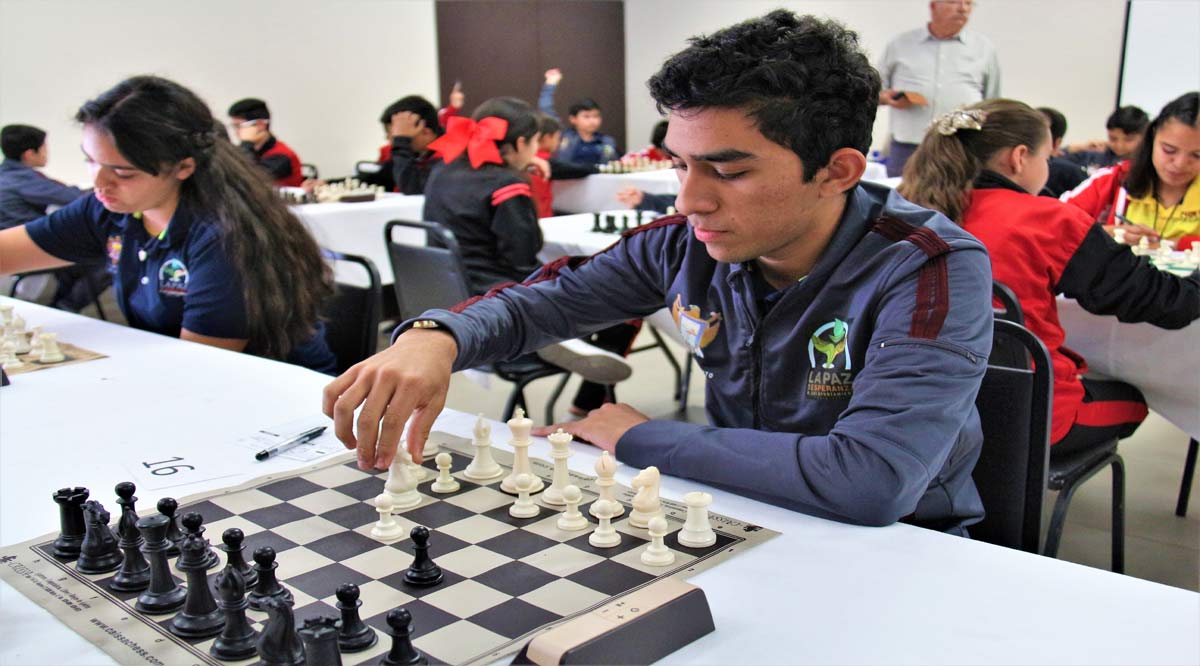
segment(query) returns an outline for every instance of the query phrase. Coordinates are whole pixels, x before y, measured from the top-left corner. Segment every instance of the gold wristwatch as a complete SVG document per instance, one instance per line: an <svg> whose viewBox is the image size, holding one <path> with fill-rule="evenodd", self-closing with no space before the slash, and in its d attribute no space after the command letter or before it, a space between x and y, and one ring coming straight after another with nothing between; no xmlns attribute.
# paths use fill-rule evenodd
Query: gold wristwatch
<svg viewBox="0 0 1200 666"><path fill-rule="evenodd" d="M438 329L442 328L441 324L436 321L428 319L423 319L414 321L411 328L418 329Z"/></svg>

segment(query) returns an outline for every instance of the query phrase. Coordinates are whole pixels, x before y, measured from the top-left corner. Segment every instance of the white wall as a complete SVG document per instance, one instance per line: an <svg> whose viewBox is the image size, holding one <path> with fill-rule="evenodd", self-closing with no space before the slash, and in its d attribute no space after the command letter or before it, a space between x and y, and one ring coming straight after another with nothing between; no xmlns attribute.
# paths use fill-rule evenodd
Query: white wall
<svg viewBox="0 0 1200 666"><path fill-rule="evenodd" d="M985 0L977 4L968 27L989 37L998 49L1002 72L1002 94L1038 106L1053 106L1069 118L1068 139L1103 138L1105 118L1114 109L1124 16L1124 0ZM888 41L896 34L922 25L929 19L928 2L920 0L741 0L734 2L719 0L625 0L627 103L627 129L630 147L648 143L652 127L659 118L644 84L668 56L684 47L689 36L713 31L727 25L765 13L777 7L837 19L856 31L872 63L877 61ZM880 110L875 129L875 147L884 145L887 134L887 109Z"/></svg>
<svg viewBox="0 0 1200 666"><path fill-rule="evenodd" d="M373 159L384 140L378 118L386 104L408 94L420 94L438 103L437 55L433 0L355 0L347 3L324 0L203 0L191 1L115 0L0 0L0 124L28 123L48 130L51 156L48 173L71 182L85 182L88 176L79 156L79 129L71 119L79 104L132 74L153 73L173 79L197 91L221 120L232 101L252 96L268 100L275 133L297 151L303 161L316 164L324 175L347 175L358 159Z"/></svg>
<svg viewBox="0 0 1200 666"><path fill-rule="evenodd" d="M1138 105L1154 119L1163 106L1185 93L1200 88L1200 0L1134 0L1131 6L1130 22L1124 67L1121 105Z"/></svg>

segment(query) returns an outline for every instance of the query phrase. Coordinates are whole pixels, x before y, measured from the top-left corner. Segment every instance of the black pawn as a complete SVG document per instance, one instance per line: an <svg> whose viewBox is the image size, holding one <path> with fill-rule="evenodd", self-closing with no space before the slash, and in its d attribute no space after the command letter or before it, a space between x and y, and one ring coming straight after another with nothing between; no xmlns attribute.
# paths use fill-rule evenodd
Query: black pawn
<svg viewBox="0 0 1200 666"><path fill-rule="evenodd" d="M443 579L443 572L433 561L430 556L428 542L430 533L428 528L418 525L411 530L410 535L414 545L414 561L405 572L404 581L410 585L419 586L429 586L439 584Z"/></svg>
<svg viewBox="0 0 1200 666"><path fill-rule="evenodd" d="M426 657L412 645L412 615L407 609L400 607L388 612L386 619L389 629L389 633L393 639L391 649L378 663L382 666L394 666L423 665L428 663Z"/></svg>
<svg viewBox="0 0 1200 666"><path fill-rule="evenodd" d="M303 643L307 666L342 666L338 641L338 628L339 622L336 617L327 616L305 619L298 633Z"/></svg>
<svg viewBox="0 0 1200 666"><path fill-rule="evenodd" d="M171 519L162 513L141 518L137 522L137 526L145 542L141 550L149 560L151 575L149 587L138 596L135 606L136 609L147 614L165 614L175 611L184 605L187 591L177 583L172 574L168 557L169 543L166 536Z"/></svg>
<svg viewBox="0 0 1200 666"><path fill-rule="evenodd" d="M244 556L244 532L238 528L228 528L222 534L223 545L221 549L226 552L227 565L231 565L238 569L244 580L246 587L252 587L257 583L258 575L254 568L249 565Z"/></svg>
<svg viewBox="0 0 1200 666"><path fill-rule="evenodd" d="M52 554L57 557L69 560L74 560L79 556L81 547L85 534L85 523L81 505L89 498L89 489L81 487L71 487L57 490L53 495L53 499L60 507L60 534L53 544Z"/></svg>
<svg viewBox="0 0 1200 666"><path fill-rule="evenodd" d="M83 510L85 517L85 533L76 567L79 572L86 574L100 574L116 570L121 564L123 556L118 547L117 541L109 525L110 515L99 502L91 499L83 503Z"/></svg>
<svg viewBox="0 0 1200 666"><path fill-rule="evenodd" d="M264 609L270 616L257 642L257 648L261 663L265 666L302 666L305 662L304 646L295 630L295 620L290 603L278 598L270 598L265 601Z"/></svg>
<svg viewBox="0 0 1200 666"><path fill-rule="evenodd" d="M182 546L177 568L186 573L187 579L187 591L184 609L173 617L169 630L177 636L191 639L206 638L219 634L224 626L225 619L224 614L216 604L209 586L206 562L204 553L208 547L206 541L194 534L188 534Z"/></svg>
<svg viewBox="0 0 1200 666"><path fill-rule="evenodd" d="M131 592L144 590L148 587L151 577L150 566L140 550L144 541L137 527L138 517L135 510L135 503L137 499L134 495L136 488L132 482L124 482L117 485L115 490L118 496L117 502L122 508L117 530L119 538L118 544L124 555L120 569L109 584L110 589L120 592Z"/></svg>
<svg viewBox="0 0 1200 666"><path fill-rule="evenodd" d="M258 580L253 591L249 595L249 606L256 610L263 611L267 610L267 602L271 599L278 599L289 605L293 602L293 594L278 582L276 571L278 565L275 561L276 555L275 550L267 545L254 550L253 557L256 564L255 568L258 576Z"/></svg>
<svg viewBox="0 0 1200 666"><path fill-rule="evenodd" d="M217 586L219 605L225 616L225 624L220 634L210 648L209 653L218 659L226 661L236 661L250 658L257 654L257 642L258 634L249 623L246 616L248 605L245 594L246 590L246 582L238 569L231 564L226 566L222 574L218 575Z"/></svg>
<svg viewBox="0 0 1200 666"><path fill-rule="evenodd" d="M204 520L202 515L193 511L185 514L179 521L186 531L185 538L194 535L203 542L205 551L203 555L206 569L211 569L217 567L220 563L219 558L210 546L209 542L202 537L206 530L202 525Z"/></svg>
<svg viewBox="0 0 1200 666"><path fill-rule="evenodd" d="M179 528L175 515L178 508L178 502L173 498L162 498L157 504L156 507L158 511L169 519L168 529L166 535L169 547L167 551L167 557L174 557L180 554L179 546L182 541L184 535Z"/></svg>
<svg viewBox="0 0 1200 666"><path fill-rule="evenodd" d="M362 651L372 646L377 642L378 638L375 632L361 620L359 609L363 603L359 600L360 592L358 586L352 583L345 583L336 589L337 607L341 613L341 626L338 638L338 645L342 651L350 653Z"/></svg>

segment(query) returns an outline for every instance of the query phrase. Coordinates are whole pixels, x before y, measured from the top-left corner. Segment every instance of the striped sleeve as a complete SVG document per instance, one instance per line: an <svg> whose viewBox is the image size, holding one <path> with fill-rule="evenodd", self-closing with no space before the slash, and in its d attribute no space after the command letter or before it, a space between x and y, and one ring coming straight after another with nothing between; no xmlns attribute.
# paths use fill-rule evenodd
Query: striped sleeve
<svg viewBox="0 0 1200 666"><path fill-rule="evenodd" d="M524 196L532 198L532 193L531 186L527 183L515 183L499 188L492 193L491 200L491 205L495 207L515 197Z"/></svg>

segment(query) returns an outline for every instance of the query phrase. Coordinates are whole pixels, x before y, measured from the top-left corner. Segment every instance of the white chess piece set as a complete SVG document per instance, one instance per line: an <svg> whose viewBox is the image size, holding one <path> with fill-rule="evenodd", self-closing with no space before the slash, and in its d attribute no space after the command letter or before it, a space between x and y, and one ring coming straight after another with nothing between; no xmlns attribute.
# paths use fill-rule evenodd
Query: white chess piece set
<svg viewBox="0 0 1200 666"><path fill-rule="evenodd" d="M672 162L668 160L653 160L644 156L628 157L598 165L598 172L604 174L634 173L667 169L672 168Z"/></svg>
<svg viewBox="0 0 1200 666"><path fill-rule="evenodd" d="M26 323L20 315L14 313L12 305L0 305L0 366L5 370L17 370L32 360L42 364L57 363L66 359L58 344L56 333L44 333L39 325L34 327L31 332L26 332ZM28 355L28 359L22 360L19 355Z"/></svg>
<svg viewBox="0 0 1200 666"><path fill-rule="evenodd" d="M568 464L572 436L561 429L547 437L552 448L553 471L549 487L532 471L528 450L531 443L532 422L519 407L508 423L514 455L511 473L501 481L500 490L518 495L508 511L515 518L535 518L540 510L531 495L541 492L544 504L566 507L556 521L557 528L566 531L583 531L591 525L578 507L584 497L580 488L570 483ZM669 566L676 557L663 541L671 529L662 511L659 494L660 474L655 466L640 471L631 484L636 489L628 524L647 530L651 540L641 555L641 561L648 566ZM370 531L373 537L384 541L404 537L404 529L394 520L393 512L417 506L421 501L417 486L426 470L414 464L408 451L401 449L391 467L383 492L373 501L380 518ZM604 451L595 464L599 496L588 511L600 523L589 536L589 543L596 548L615 547L621 543L621 534L612 526L612 520L622 515L626 509L614 497L616 461ZM684 496L688 516L678 536L680 545L701 548L714 544L717 538L709 520L708 509L713 499L709 493L693 492ZM503 475L503 468L493 459L489 426L481 414L474 428L472 443L476 453L462 475L473 481L489 481ZM451 475L451 455L438 452L435 444L426 446L423 456L434 456L439 472L429 490L440 494L457 492L461 486Z"/></svg>
<svg viewBox="0 0 1200 666"><path fill-rule="evenodd" d="M372 185L364 183L355 178L348 178L340 182L322 185L314 189L314 196L318 202L323 203L347 200L364 200L373 199L377 195L382 194L386 191L382 186Z"/></svg>

